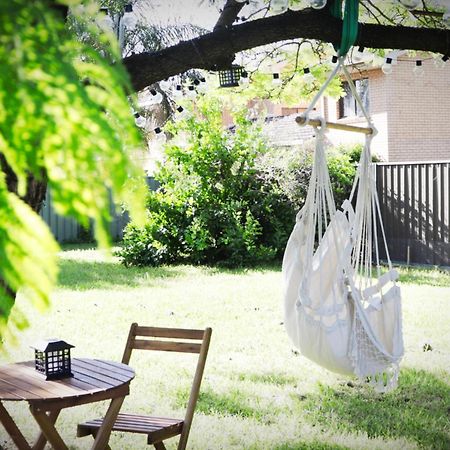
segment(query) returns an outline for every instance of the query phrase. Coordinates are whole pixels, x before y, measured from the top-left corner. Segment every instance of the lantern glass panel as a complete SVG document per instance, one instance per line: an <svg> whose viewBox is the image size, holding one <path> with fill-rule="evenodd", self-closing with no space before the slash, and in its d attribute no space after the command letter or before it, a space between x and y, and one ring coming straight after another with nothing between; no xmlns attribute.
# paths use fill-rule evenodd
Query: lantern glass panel
<svg viewBox="0 0 450 450"><path fill-rule="evenodd" d="M243 70L241 66L232 66L230 69L219 71L219 81L220 87L235 87L239 86L239 80L241 76Z"/></svg>

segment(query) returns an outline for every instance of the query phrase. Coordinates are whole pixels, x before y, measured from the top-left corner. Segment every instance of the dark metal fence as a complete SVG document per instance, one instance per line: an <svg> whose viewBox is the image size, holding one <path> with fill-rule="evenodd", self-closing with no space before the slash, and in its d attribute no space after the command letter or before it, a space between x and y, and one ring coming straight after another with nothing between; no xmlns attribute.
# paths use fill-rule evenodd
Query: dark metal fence
<svg viewBox="0 0 450 450"><path fill-rule="evenodd" d="M450 191L450 162L380 163L376 165L377 181L377 186L383 220L391 259L395 261L446 266L450 266L450 237L449 233Z"/></svg>
<svg viewBox="0 0 450 450"><path fill-rule="evenodd" d="M88 242L93 240L92 231L92 226L86 230L73 219L58 215L53 207L51 193L48 189L44 204L40 214L51 230L56 240L61 243L82 242ZM123 230L129 220L128 213L118 211L114 205L111 205L110 212L112 219L110 226L110 233L113 240L116 241L123 239ZM149 189L156 190L158 183L151 177L147 177L147 183Z"/></svg>
<svg viewBox="0 0 450 450"><path fill-rule="evenodd" d="M390 255L392 260L401 262L450 266L450 161L446 162L386 163L378 163L376 167L378 192ZM72 219L57 215L52 206L51 194L47 193L47 197L41 215L48 225L59 242L87 241L92 236ZM111 211L113 219L111 226L111 236L115 241L123 238L123 229L128 221L128 215L117 213L112 206ZM150 176L147 180L150 189L157 189L157 183Z"/></svg>

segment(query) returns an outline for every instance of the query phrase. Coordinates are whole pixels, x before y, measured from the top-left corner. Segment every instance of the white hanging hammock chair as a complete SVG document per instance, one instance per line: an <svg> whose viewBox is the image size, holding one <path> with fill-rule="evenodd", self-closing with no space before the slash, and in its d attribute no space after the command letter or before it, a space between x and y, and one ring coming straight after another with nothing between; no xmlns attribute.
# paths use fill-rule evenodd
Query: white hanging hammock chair
<svg viewBox="0 0 450 450"><path fill-rule="evenodd" d="M286 247L283 263L285 326L289 337L302 354L322 366L332 371L369 380L382 392L396 387L398 376L398 365L403 355L403 349L400 288L395 284L399 274L392 268L383 227L377 193L374 168L371 162L370 145L375 129L360 99L350 75L340 58L337 66L299 122L320 124L316 129L316 144L313 168L305 204L297 216L296 223ZM328 85L341 67L351 89L369 124L369 128L365 128L366 140L350 197L344 201L341 210L336 210L325 156L324 139L326 124L323 119L309 121L308 115ZM381 233L389 270L382 269L379 257L379 237Z"/></svg>

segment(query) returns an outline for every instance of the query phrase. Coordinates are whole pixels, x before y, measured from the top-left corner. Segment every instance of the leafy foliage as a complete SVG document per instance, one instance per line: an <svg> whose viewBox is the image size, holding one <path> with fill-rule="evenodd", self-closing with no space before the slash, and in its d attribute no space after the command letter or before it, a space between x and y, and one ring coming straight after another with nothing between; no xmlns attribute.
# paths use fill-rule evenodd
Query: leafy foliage
<svg viewBox="0 0 450 450"><path fill-rule="evenodd" d="M274 151L266 153L260 160L259 165L263 172L271 179L270 183L276 183L296 209L300 209L305 201L312 169L313 160L314 142L306 142L302 147L278 148ZM349 197L362 149L361 144L342 146L327 149L327 162L336 205L338 207Z"/></svg>
<svg viewBox="0 0 450 450"><path fill-rule="evenodd" d="M137 221L142 214L140 200L144 198L145 186L128 156L128 148L139 145L139 134L135 126L126 95L129 91L129 84L124 70L118 65L113 66L98 51L74 38L66 28L63 19L47 1L31 2L24 0L14 0L0 3L0 60L2 68L0 75L0 152L17 177L19 195L25 195L29 173L39 180L47 181L53 195L53 204L58 213L72 216L85 226L91 217L96 223L96 238L102 246L108 246L109 202L109 188L113 193L117 203L133 200L129 206ZM56 277L56 264L55 253L57 246L43 222L18 196L8 191L4 174L0 172L0 281L0 311L1 335L6 334L5 326L14 302L14 292L24 287L36 306L48 305L50 291ZM79 15L78 20L85 22L95 32L94 24ZM113 55L118 58L117 45L110 48ZM97 38L107 45L108 35L101 36ZM18 325L26 325L22 319Z"/></svg>
<svg viewBox="0 0 450 450"><path fill-rule="evenodd" d="M203 98L196 103L196 115L172 125L169 131L176 136L166 147L166 161L155 176L162 186L157 192L150 193L147 204L148 210L148 223L143 229L131 224L126 230L123 249L120 253L126 265L152 265L183 261L234 266L270 260L281 255L293 222L294 210L274 179L267 183L267 178L257 166L257 157L268 151L258 130L245 116L243 112L235 114L236 125L232 133L222 127L222 103Z"/></svg>

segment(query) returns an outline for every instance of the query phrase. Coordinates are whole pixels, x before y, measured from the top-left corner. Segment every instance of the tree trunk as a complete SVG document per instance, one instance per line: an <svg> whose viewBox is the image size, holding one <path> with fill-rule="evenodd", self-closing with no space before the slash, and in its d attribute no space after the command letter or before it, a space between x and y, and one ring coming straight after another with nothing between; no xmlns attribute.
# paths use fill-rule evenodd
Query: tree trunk
<svg viewBox="0 0 450 450"><path fill-rule="evenodd" d="M39 214L45 198L47 187L47 181L45 175L43 174L41 179L38 179L31 174L29 174L27 180L27 187L25 195L20 198L31 207L35 212ZM6 184L8 191L9 191L18 195L18 182L17 177L11 167L7 162L4 156L0 153L0 167L6 176Z"/></svg>

